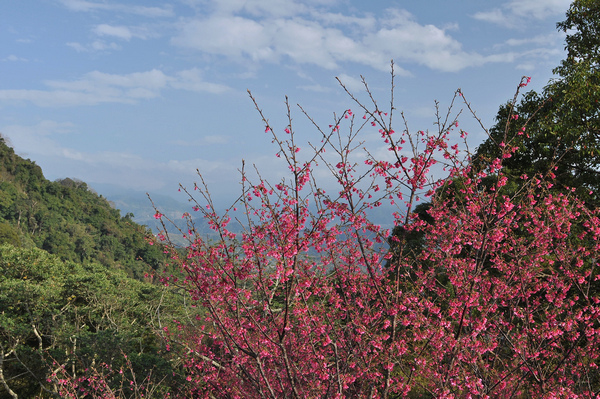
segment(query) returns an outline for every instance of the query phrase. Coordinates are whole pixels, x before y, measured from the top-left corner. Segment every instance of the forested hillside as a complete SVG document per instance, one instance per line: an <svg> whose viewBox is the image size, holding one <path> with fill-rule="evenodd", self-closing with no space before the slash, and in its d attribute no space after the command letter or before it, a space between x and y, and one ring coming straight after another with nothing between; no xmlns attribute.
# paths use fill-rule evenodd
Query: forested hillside
<svg viewBox="0 0 600 399"><path fill-rule="evenodd" d="M150 230L133 222L131 213L123 217L105 198L89 189L86 183L68 178L53 182L44 178L41 168L33 162L20 158L0 136L0 398L54 397L70 389L59 382L72 377L75 382L84 370L96 373L107 381L106 389L115 392L124 389L140 389L162 395L172 391L178 384L177 350L172 343L168 350L159 332L176 318L181 319L190 311L185 303L186 293L150 280L144 276L163 271L166 259L162 245L155 243ZM171 383L163 381L167 375Z"/></svg>
<svg viewBox="0 0 600 399"><path fill-rule="evenodd" d="M90 262L85 265L63 260L38 248L25 249L2 243L0 247L0 398L57 397L61 381L68 375L75 380L86 370L103 375L112 390L118 390L124 379L136 381L148 388L159 384L167 375L173 383L161 383L161 393L169 392L177 383L177 363L173 362L176 351L167 352L158 331L172 321L174 317L181 317L185 309L183 297L174 290L129 278L121 271L107 270L104 266Z"/></svg>
<svg viewBox="0 0 600 399"><path fill-rule="evenodd" d="M92 262L96 262L110 268L116 268L125 271L129 276L140 278L150 269L158 270L164 262L164 255L160 248L147 244L152 235L150 230L133 222L131 213L122 217L117 209L113 209L107 199L89 189L86 183L68 178L52 182L44 178L41 168L32 161L21 158L0 137L0 244L5 242L28 248L37 247L57 256L61 259L86 264Z"/></svg>

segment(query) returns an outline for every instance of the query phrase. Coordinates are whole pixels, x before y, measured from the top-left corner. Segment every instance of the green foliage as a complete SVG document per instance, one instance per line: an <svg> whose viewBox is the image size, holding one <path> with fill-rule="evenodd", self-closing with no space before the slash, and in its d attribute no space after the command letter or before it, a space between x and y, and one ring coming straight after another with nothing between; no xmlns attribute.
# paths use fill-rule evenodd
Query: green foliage
<svg viewBox="0 0 600 399"><path fill-rule="evenodd" d="M562 70L567 70L571 68L574 63L585 62L597 69L600 63L600 30L599 26L600 16L600 4L595 0L576 0L571 5L566 14L566 20L557 24L558 29L568 34L566 39L568 54L567 58L558 69L562 77L568 74Z"/></svg>
<svg viewBox="0 0 600 399"><path fill-rule="evenodd" d="M67 374L74 377L105 363L113 370L125 372L110 377L110 384L116 386L129 381L150 378L146 383L160 385L159 391L166 394L178 381L174 376L176 350L166 351L159 333L164 326L170 326L174 319L184 319L184 312L190 312L182 294L174 289L148 283L144 274L164 269L166 257L162 246L149 244L154 239L150 230L133 222L130 214L123 217L106 199L92 191L83 182L68 178L52 182L45 179L40 168L34 162L19 158L0 136L0 336L1 368L0 397L6 396L5 383L21 397L49 397L58 389L52 371L61 364ZM172 383L159 383L168 375Z"/></svg>
<svg viewBox="0 0 600 399"><path fill-rule="evenodd" d="M112 208L106 199L89 190L84 182L68 178L52 182L45 179L40 168L34 162L22 159L0 138L0 216L11 228L0 226L0 242L9 242L15 245L30 243L51 253L57 255L63 260L84 263L98 262L108 268L124 270L130 276L140 279L151 269L160 271L165 261L165 256L162 250L148 244L148 240L153 238L150 230L133 222L130 216L121 217L119 211ZM18 239L14 239L16 231Z"/></svg>
<svg viewBox="0 0 600 399"><path fill-rule="evenodd" d="M0 244L7 243L16 246L21 246L21 241L18 234L18 231L9 224L5 222L0 222Z"/></svg>
<svg viewBox="0 0 600 399"><path fill-rule="evenodd" d="M423 249L426 243L425 240L425 234L420 231L407 231L403 225L396 225L393 230L391 235L388 239L388 243L390 247L390 251L394 254L386 263L386 267L390 267L390 264L394 262L401 257L408 257L416 259ZM432 204L428 202L426 203L422 203L416 206L413 214L420 219L428 223L432 223L432 218L428 215L427 211L431 208Z"/></svg>
<svg viewBox="0 0 600 399"><path fill-rule="evenodd" d="M594 0L576 0L570 7L565 21L557 24L558 29L567 33L566 41L567 57L554 71L560 78L550 82L540 94L532 91L526 94L519 103L510 102L499 108L496 125L490 131L490 138L479 147L476 156L476 163L488 163L501 154L500 144L518 148L512 157L504 160L505 171L516 183L523 174L530 176L539 174L546 175L550 172L556 174L557 189L575 187L580 196L590 202L598 202L597 194L589 195L590 190L596 192L600 191L600 68L600 3Z"/></svg>
<svg viewBox="0 0 600 399"><path fill-rule="evenodd" d="M9 387L21 397L31 397L55 390L53 383L47 381L51 376L51 367L56 368L56 364L64 365L70 373L80 376L83 370L105 362L115 370L124 369L143 377L152 374L153 382L158 383L167 375L172 376L175 369L156 332L162 324L168 325L175 316L182 317L182 297L165 288L129 278L120 271L108 271L103 266L91 263L84 266L70 261L64 262L57 257L37 248L24 249L5 244L0 246L0 347L5 356L1 368ZM131 370L127 368L125 355L131 364ZM172 388L168 384L163 384L165 392ZM0 398L4 389L0 384Z"/></svg>

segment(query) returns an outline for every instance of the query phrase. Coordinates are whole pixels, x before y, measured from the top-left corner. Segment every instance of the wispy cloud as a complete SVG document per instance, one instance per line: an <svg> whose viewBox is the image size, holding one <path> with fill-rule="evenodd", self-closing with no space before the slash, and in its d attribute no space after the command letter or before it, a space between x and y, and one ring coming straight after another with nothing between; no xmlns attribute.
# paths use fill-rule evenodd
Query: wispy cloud
<svg viewBox="0 0 600 399"><path fill-rule="evenodd" d="M517 28L528 20L542 20L551 16L561 15L565 13L571 3L571 0L546 0L542 1L536 0L512 0L502 6L486 11L478 12L473 15L473 18L483 21L488 22L509 28Z"/></svg>
<svg viewBox="0 0 600 399"><path fill-rule="evenodd" d="M120 39L129 40L134 36L128 27L122 26L113 26L105 24L100 24L93 29L94 33L100 36L107 36L116 37Z"/></svg>
<svg viewBox="0 0 600 399"><path fill-rule="evenodd" d="M557 43L561 42L564 38L564 36L558 32L554 32L554 33L542 35L538 35L533 37L516 39L512 38L507 40L504 45L515 47L520 46L530 45L530 44L556 47Z"/></svg>
<svg viewBox="0 0 600 399"><path fill-rule="evenodd" d="M140 26L124 26L104 24L100 24L93 28L92 31L95 35L103 37L112 37L128 41L133 38L146 39L150 37L156 37L157 33L151 31L148 27Z"/></svg>
<svg viewBox="0 0 600 399"><path fill-rule="evenodd" d="M114 50L119 50L123 47L114 42L106 42L102 40L96 40L86 45L78 42L70 42L66 43L67 46L72 48L78 52L92 52Z"/></svg>
<svg viewBox="0 0 600 399"><path fill-rule="evenodd" d="M204 81L200 70L194 69L181 71L170 77L158 69L154 69L149 71L126 74L109 74L97 71L90 72L78 79L70 81L52 80L45 81L46 90L0 90L0 102L30 102L38 106L49 107L92 105L103 103L118 103L133 104L141 100L156 98L160 96L162 90L175 89L218 94L229 90L228 86Z"/></svg>
<svg viewBox="0 0 600 399"><path fill-rule="evenodd" d="M150 7L144 6L109 3L104 3L81 0L60 0L60 3L70 10L78 12L107 11L126 13L147 17L170 17L175 16L171 6L159 7Z"/></svg>
<svg viewBox="0 0 600 399"><path fill-rule="evenodd" d="M362 80L357 77L350 76L346 74L340 74L338 77L341 82L346 88L352 92L357 92L361 91L365 89L364 82L363 84Z"/></svg>
<svg viewBox="0 0 600 399"><path fill-rule="evenodd" d="M78 52L103 52L121 50L122 46L115 42L105 40L108 39L114 39L129 42L132 38L145 39L158 36L158 33L145 26L128 26L118 25L100 24L92 28L91 33L99 38L87 44L83 44L79 42L69 42L65 44Z"/></svg>
<svg viewBox="0 0 600 399"><path fill-rule="evenodd" d="M308 7L295 0L248 0L244 1L234 0L220 0L211 2L210 3L212 10L215 14L222 15L238 13L246 13L255 16L282 17L290 17L307 11Z"/></svg>
<svg viewBox="0 0 600 399"><path fill-rule="evenodd" d="M13 54L12 54L8 56L0 60L3 60L1 61L18 62L25 62L29 61L25 58L17 56Z"/></svg>
<svg viewBox="0 0 600 399"><path fill-rule="evenodd" d="M542 1L536 0L512 0L507 4L507 8L516 15L529 18L540 19L544 19L550 16L564 14L572 2L571 0L546 0Z"/></svg>
<svg viewBox="0 0 600 399"><path fill-rule="evenodd" d="M27 153L40 154L59 154L61 151L57 143L52 138L52 136L75 132L75 125L69 122L59 122L52 120L45 120L33 125L10 125L2 127L2 133L11 139L11 141L15 147L24 149Z"/></svg>
<svg viewBox="0 0 600 399"><path fill-rule="evenodd" d="M514 55L513 59L518 61L514 68L528 73L543 65L547 65L547 69L550 70L555 66L560 58L564 53L561 48L561 44L564 39L564 35L558 32L553 32L549 34L538 35L532 37L518 38L511 38L493 46L498 49L507 48L512 49Z"/></svg>
<svg viewBox="0 0 600 399"><path fill-rule="evenodd" d="M473 18L483 21L495 24L506 26L510 26L514 23L510 17L503 11L500 9L496 8L491 10L478 12L473 15Z"/></svg>
<svg viewBox="0 0 600 399"><path fill-rule="evenodd" d="M58 177L76 177L91 183L108 183L120 185L129 189L147 190L160 189L173 183L173 176L177 175L185 183L193 182L197 167L207 173L207 181L214 182L224 179L234 180L237 176L237 165L227 160L213 161L200 158L181 160L167 160L159 162L152 158L125 151L86 151L61 145L56 136L68 133L78 134L77 127L69 122L61 122L50 120L46 120L30 125L9 125L0 127L3 136L8 138L21 156L44 160L53 160L50 164L56 166L44 168L44 173ZM207 140L218 140L218 137L208 136Z"/></svg>
<svg viewBox="0 0 600 399"><path fill-rule="evenodd" d="M170 87L177 89L199 92L206 92L215 94L219 94L231 90L228 86L216 83L208 82L204 80L202 71L197 68L190 69L177 72L176 75L169 80Z"/></svg>

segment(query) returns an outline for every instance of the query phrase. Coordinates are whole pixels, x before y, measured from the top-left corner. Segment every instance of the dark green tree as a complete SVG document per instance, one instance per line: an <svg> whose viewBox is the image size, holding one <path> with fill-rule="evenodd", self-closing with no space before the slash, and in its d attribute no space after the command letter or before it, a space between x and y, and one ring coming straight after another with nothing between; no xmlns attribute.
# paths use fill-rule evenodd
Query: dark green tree
<svg viewBox="0 0 600 399"><path fill-rule="evenodd" d="M485 165L499 157L505 145L518 148L514 154L503 161L504 173L517 183L523 174L530 176L540 174L546 176L551 172L556 176L557 189L574 188L589 202L597 202L597 195L588 193L600 191L600 126L599 101L600 95L600 3L596 0L575 0L566 14L566 20L557 24L558 29L566 33L566 44L567 56L553 72L558 76L544 88L542 94L531 91L525 94L519 102L513 101L501 106L496 118L497 123L490 129L490 137L478 148L475 158L476 164Z"/></svg>

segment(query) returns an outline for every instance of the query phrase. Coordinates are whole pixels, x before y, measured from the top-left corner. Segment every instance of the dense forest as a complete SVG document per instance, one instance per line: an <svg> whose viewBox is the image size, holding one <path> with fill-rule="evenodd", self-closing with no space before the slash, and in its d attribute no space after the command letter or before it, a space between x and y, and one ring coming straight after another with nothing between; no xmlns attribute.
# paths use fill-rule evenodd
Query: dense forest
<svg viewBox="0 0 600 399"><path fill-rule="evenodd" d="M159 270L165 259L162 249L148 244L152 239L152 234L149 229L132 222L132 214L121 216L119 210L112 208L108 200L89 189L86 183L68 178L51 182L44 178L41 168L32 161L20 158L0 137L0 243L6 242L27 248L37 247L57 256L61 259L85 264L90 263L99 263L110 269L121 269L130 276L139 279L150 269Z"/></svg>
<svg viewBox="0 0 600 399"><path fill-rule="evenodd" d="M157 243L150 230L133 222L131 213L123 217L106 199L89 189L84 182L67 178L53 182L44 178L41 168L33 162L20 157L0 138L0 398L19 397L53 397L58 390L49 376L57 373L56 364L69 364L68 374L75 377L83 370L96 367L104 374L111 375L103 364L110 364L114 371L125 370L124 378L129 381L135 375L145 387L157 385L168 375L171 382L161 384L160 393L165 394L177 385L175 351L167 351L158 331L190 310L181 291L152 282L152 275L164 272L166 257L163 246ZM123 380L111 377L111 388L119 387Z"/></svg>

